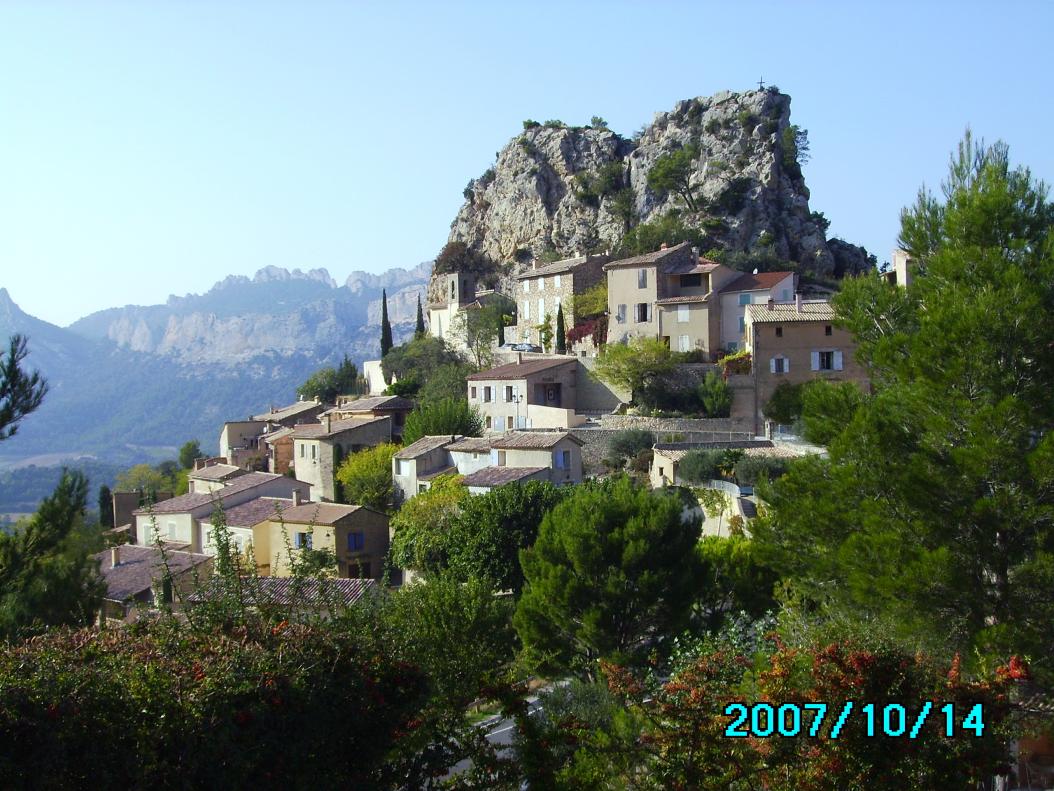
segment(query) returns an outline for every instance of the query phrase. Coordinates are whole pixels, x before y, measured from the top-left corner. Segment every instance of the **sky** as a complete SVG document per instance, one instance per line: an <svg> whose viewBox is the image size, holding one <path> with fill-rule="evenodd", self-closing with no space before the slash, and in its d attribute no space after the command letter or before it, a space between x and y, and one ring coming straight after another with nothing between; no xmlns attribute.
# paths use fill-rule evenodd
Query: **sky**
<svg viewBox="0 0 1054 791"><path fill-rule="evenodd" d="M896 243L900 208L912 202L921 184L937 187L965 127L989 141L1006 140L1013 160L1048 182L1054 180L1050 130L1054 125L1049 45L1054 29L1052 2L585 2L158 2L0 1L0 283L26 312L62 326L104 307L162 302L171 294L201 293L229 274L251 275L262 266L325 268L341 283L353 269L375 272L432 259L445 242L467 181L481 174L527 118L585 124L596 114L627 136L682 99L773 84L792 97L791 120L809 132L812 159L804 168L813 210L825 212L833 234L866 247L885 262Z"/></svg>

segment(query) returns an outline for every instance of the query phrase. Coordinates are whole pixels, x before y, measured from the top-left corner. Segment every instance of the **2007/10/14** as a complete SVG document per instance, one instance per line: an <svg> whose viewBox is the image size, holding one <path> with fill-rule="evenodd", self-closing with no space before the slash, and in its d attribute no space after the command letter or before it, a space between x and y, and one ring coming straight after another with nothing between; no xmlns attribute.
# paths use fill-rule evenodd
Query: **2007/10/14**
<svg viewBox="0 0 1054 791"><path fill-rule="evenodd" d="M973 704L962 721L957 721L954 703L939 704L926 700L911 717L903 705L895 703L884 704L866 703L857 708L855 702L850 700L842 705L836 720L827 734L827 738L838 739L854 711L864 718L866 737L879 736L917 738L925 722L934 709L943 715L945 736L951 738L957 732L971 732L979 738L984 733L984 708L982 703ZM724 714L733 718L724 731L725 736L734 738L782 736L792 737L801 736L804 716L813 715L807 731L808 737L818 737L831 706L825 703L785 703L778 706L763 702L748 706L743 703L729 703L724 710Z"/></svg>

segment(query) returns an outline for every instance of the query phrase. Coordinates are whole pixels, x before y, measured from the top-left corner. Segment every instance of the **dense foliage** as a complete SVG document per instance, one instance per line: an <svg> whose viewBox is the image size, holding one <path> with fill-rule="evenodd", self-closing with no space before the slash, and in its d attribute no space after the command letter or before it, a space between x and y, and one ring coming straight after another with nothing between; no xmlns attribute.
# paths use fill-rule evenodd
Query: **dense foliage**
<svg viewBox="0 0 1054 791"><path fill-rule="evenodd" d="M449 364L460 365L464 363L460 356L441 339L428 335L422 335L392 349L382 360L382 368L386 381L392 382L393 377L397 379L402 390L399 395L413 395L426 386L432 375L443 366Z"/></svg>
<svg viewBox="0 0 1054 791"><path fill-rule="evenodd" d="M314 399L324 404L334 404L338 395L362 394L368 392L368 384L360 374L354 363L345 355L338 368L324 367L313 373L296 391L301 399L310 400Z"/></svg>
<svg viewBox="0 0 1054 791"><path fill-rule="evenodd" d="M461 435L477 437L482 435L483 421L478 409L463 397L459 399L449 398L434 402L421 404L407 416L403 431L404 443L409 444L427 435Z"/></svg>
<svg viewBox="0 0 1054 791"><path fill-rule="evenodd" d="M676 364L669 349L661 339L652 337L636 336L624 344L609 344L604 346L597 358L593 375L611 385L625 390L635 395L654 379L672 370Z"/></svg>
<svg viewBox="0 0 1054 791"><path fill-rule="evenodd" d="M335 479L339 482L343 499L346 503L365 506L384 513L390 513L394 506L395 493L392 471L392 459L400 446L390 443L382 444L353 453L342 462L335 473Z"/></svg>

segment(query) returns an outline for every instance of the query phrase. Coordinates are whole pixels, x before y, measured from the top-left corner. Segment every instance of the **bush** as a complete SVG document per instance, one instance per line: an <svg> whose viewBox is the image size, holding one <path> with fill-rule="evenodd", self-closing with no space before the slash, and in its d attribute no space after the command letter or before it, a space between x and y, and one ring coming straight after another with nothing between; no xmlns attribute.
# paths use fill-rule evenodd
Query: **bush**
<svg viewBox="0 0 1054 791"><path fill-rule="evenodd" d="M733 399L732 391L721 376L713 371L709 371L698 387L698 398L702 405L705 417L710 418L726 418L730 416Z"/></svg>
<svg viewBox="0 0 1054 791"><path fill-rule="evenodd" d="M767 404L765 404L762 411L765 417L783 425L791 425L801 417L802 411L802 385L783 382L775 388Z"/></svg>
<svg viewBox="0 0 1054 791"><path fill-rule="evenodd" d="M643 473L649 472L652 464L654 453L651 448L641 450L634 456L629 468L634 472Z"/></svg>
<svg viewBox="0 0 1054 791"><path fill-rule="evenodd" d="M391 512L394 504L394 489L392 471L392 458L400 447L390 443L383 444L354 453L347 457L335 472L335 478L340 483L344 501L351 504L364 506L385 513Z"/></svg>
<svg viewBox="0 0 1054 791"><path fill-rule="evenodd" d="M609 441L609 453L611 458L624 461L634 457L643 450L650 450L656 442L654 433L644 429L626 429L616 433Z"/></svg>
<svg viewBox="0 0 1054 791"><path fill-rule="evenodd" d="M722 475L722 467L725 457L724 451L716 450L697 450L689 452L682 458L677 467L677 478L696 484L701 484L712 479L719 479Z"/></svg>
<svg viewBox="0 0 1054 791"><path fill-rule="evenodd" d="M403 436L404 443L409 444L424 436L433 435L451 435L458 434L477 437L482 435L483 421L477 408L469 404L467 399L446 398L436 402L420 405L406 417Z"/></svg>
<svg viewBox="0 0 1054 791"><path fill-rule="evenodd" d="M788 469L790 460L782 458L758 456L743 456L735 465L734 472L737 482L742 485L754 486L762 479L774 480L784 474Z"/></svg>

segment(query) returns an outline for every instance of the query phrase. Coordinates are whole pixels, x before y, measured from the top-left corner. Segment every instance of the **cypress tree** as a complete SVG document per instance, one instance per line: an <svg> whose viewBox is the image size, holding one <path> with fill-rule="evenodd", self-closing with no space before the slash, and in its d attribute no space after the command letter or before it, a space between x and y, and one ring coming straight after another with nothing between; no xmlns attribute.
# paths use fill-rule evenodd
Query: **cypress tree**
<svg viewBox="0 0 1054 791"><path fill-rule="evenodd" d="M499 347L505 345L504 326L504 316L502 311L499 306L496 312L497 332L497 337L496 342Z"/></svg>
<svg viewBox="0 0 1054 791"><path fill-rule="evenodd" d="M386 296L386 290L382 290L381 336L380 345L382 359L390 351L393 346L392 331L388 315Z"/></svg>
<svg viewBox="0 0 1054 791"><path fill-rule="evenodd" d="M425 335L425 327L422 307L420 294L418 294L417 301L417 309L415 333L416 338Z"/></svg>
<svg viewBox="0 0 1054 791"><path fill-rule="evenodd" d="M112 494L111 489L104 484L99 487L98 499L99 521L104 529L111 529L115 527Z"/></svg>
<svg viewBox="0 0 1054 791"><path fill-rule="evenodd" d="M559 304L556 319L556 354L567 354L564 314L563 315L562 304Z"/></svg>

